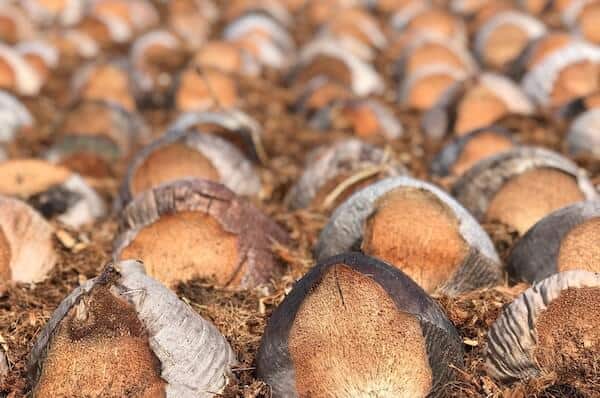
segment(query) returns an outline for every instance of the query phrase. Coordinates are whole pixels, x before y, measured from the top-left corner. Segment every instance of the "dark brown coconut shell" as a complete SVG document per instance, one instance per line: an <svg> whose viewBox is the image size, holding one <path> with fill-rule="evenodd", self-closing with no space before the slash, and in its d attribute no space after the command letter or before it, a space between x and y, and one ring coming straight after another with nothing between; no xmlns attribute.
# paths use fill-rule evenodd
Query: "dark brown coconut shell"
<svg viewBox="0 0 600 398"><path fill-rule="evenodd" d="M479 220L484 220L492 202L505 185L515 178L535 171L552 172L552 176L560 176L561 181L575 186L575 191L563 192L564 186L547 188L558 195L551 203L547 199L533 203L528 202L537 199L523 191L523 200L528 203L513 203L514 207L517 205L524 211L536 213L550 206L555 208L548 208L548 212L556 210L555 206L562 207L572 203L586 199L593 199L597 197L597 193L583 170L579 169L576 164L556 153L542 148L521 146L491 157L478 163L465 173L455 183L452 188L453 196L461 203ZM526 232L527 226L523 225L518 228L521 234ZM538 219L525 222L531 227ZM575 200L569 198L575 194L580 198ZM528 214L528 218L534 217Z"/></svg>
<svg viewBox="0 0 600 398"><path fill-rule="evenodd" d="M210 241L211 247L203 246L210 243L199 241L190 246L190 250L199 246L207 251L214 250L205 255L220 263L214 275L203 269L203 261L194 262L194 270L189 272L189 265L184 267L190 279L197 276L207 277L215 276L222 286L234 289L242 289L251 288L266 282L281 269L271 247L277 243L284 244L288 242L287 234L276 224L251 204L240 199L231 191L222 185L204 180L194 179L186 179L163 185L140 194L121 213L121 232L115 241L113 254L115 259L123 259L124 253L130 245L134 244L137 236L156 222L159 229L161 220L171 221L180 214L180 220L189 219L190 226L175 224L163 224L163 228L169 228L170 233L183 238L196 239L190 232L194 224L193 213L203 217L203 224L215 224L213 235L221 234L223 239ZM183 252L179 251L170 239L161 239L153 243L152 249L158 249L166 263L147 264L158 270L164 268L162 272L175 274L177 270L164 270L169 264L170 256L181 256L187 262L193 261ZM143 260L148 249L141 244L133 249ZM170 275L174 283L181 281L176 275ZM227 274L226 266L232 268ZM232 249L235 253L230 253L227 248Z"/></svg>
<svg viewBox="0 0 600 398"><path fill-rule="evenodd" d="M509 131L499 126L492 125L475 130L465 135L459 136L448 142L433 160L431 166L431 172L435 175L443 177L453 174L459 175L479 161L506 150L515 145L515 141Z"/></svg>
<svg viewBox="0 0 600 398"><path fill-rule="evenodd" d="M577 269L600 273L600 232L600 201L595 201L581 202L561 209L552 213L541 220L526 233L515 245L507 262L509 274L516 280L534 283L559 272Z"/></svg>
<svg viewBox="0 0 600 398"><path fill-rule="evenodd" d="M215 135L202 133L196 130L187 131L174 129L164 135L139 151L131 161L120 189L117 207L123 206L129 202L137 193L134 186L137 173L148 162L156 163L156 156L160 156L161 151L167 151L168 158L160 158L160 162L153 167L158 166L165 172L171 165L176 169L165 177L169 181L187 177L198 177L209 178L208 174L216 180L241 195L256 195L261 189L260 179L254 166L234 145ZM187 169L182 166L182 154L176 151L175 156L171 156L168 152L172 148L181 149L187 158L197 157L202 167L198 166L194 163L192 169ZM146 179L144 183L140 183L140 187L151 188L148 184L154 184L166 181ZM155 173L151 172L150 177L156 177Z"/></svg>
<svg viewBox="0 0 600 398"><path fill-rule="evenodd" d="M298 282L290 293L273 313L265 330L257 356L257 374L271 386L273 397L330 397L333 389L338 389L340 395L377 395L375 388L381 388L392 396L409 396L411 390L416 393L410 397L437 397L442 395L445 385L454 378L452 366L462 367L462 345L457 332L438 305L406 275L385 263L357 253L348 253L321 261ZM396 328L404 330L395 340L390 338ZM319 326L311 321L314 316L320 317ZM380 362L381 358L389 360L396 355L396 361ZM320 362L337 363L333 367ZM371 307L378 308L366 314ZM311 310L319 313L311 316ZM328 393L321 388L330 388ZM319 328L328 332L320 333Z"/></svg>
<svg viewBox="0 0 600 398"><path fill-rule="evenodd" d="M53 396L134 396L155 397L208 398L223 390L231 376L231 368L236 362L235 355L228 343L213 324L201 317L167 288L144 273L142 264L133 260L108 265L98 277L87 281L72 291L59 305L33 345L29 361L29 374L32 397Z"/></svg>
<svg viewBox="0 0 600 398"><path fill-rule="evenodd" d="M297 182L290 190L285 200L290 208L297 209L310 206L318 199L325 201L321 205L332 209L361 186L386 177L409 174L406 168L389 156L382 149L355 139L349 139L338 142L331 146L316 148L307 155L306 166L304 171ZM352 176L357 177L354 183L349 185L336 196L335 200L326 198L345 182L351 181ZM362 172L364 176L360 176Z"/></svg>
<svg viewBox="0 0 600 398"><path fill-rule="evenodd" d="M520 380L525 380L550 373L567 383L578 377L583 379L594 376L600 355L600 274L586 271L567 271L549 277L537 283L512 302L503 312L492 326L488 334L487 360L486 365L488 374L498 380L508 383Z"/></svg>
<svg viewBox="0 0 600 398"><path fill-rule="evenodd" d="M498 255L488 235L474 218L454 199L437 187L423 181L401 176L384 179L358 191L338 207L321 233L315 247L315 256L319 260L341 253L359 248L372 252L382 250L382 257L401 257L395 265L410 275L432 292L438 291L451 295L485 286L493 286L502 279L502 271ZM381 236L383 249L377 245L373 231L369 225L384 208L385 201L392 193L405 193L410 196L401 213L386 214L398 220L384 220L379 224L384 227L379 233L393 236ZM423 219L423 217L437 217L434 219ZM449 236L442 235L441 229Z"/></svg>

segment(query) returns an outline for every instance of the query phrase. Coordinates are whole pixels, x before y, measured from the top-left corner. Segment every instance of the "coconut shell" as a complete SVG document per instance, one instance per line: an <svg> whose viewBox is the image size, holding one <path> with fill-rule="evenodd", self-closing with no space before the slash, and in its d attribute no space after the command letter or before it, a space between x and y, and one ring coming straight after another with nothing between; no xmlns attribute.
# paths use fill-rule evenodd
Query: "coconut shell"
<svg viewBox="0 0 600 398"><path fill-rule="evenodd" d="M183 130L188 131L198 129L204 132L217 135L225 139L235 145L251 160L257 162L265 163L267 159L261 137L263 134L262 128L258 122L247 114L240 110L234 109L228 111L200 112L190 112L181 114L168 128L168 130L182 131Z"/></svg>
<svg viewBox="0 0 600 398"><path fill-rule="evenodd" d="M485 219L489 206L495 196L508 181L526 172L536 170L552 170L560 172L574 180L583 199L593 199L597 197L597 193L583 170L579 169L576 164L556 153L542 148L521 146L510 150L481 161L466 172L455 183L452 188L453 196L461 203L479 220Z"/></svg>
<svg viewBox="0 0 600 398"><path fill-rule="evenodd" d="M215 172L219 182L241 195L256 195L261 189L260 177L251 162L233 145L217 136L196 131L172 130L139 151L131 161L119 192L119 199L120 205L125 205L135 196L134 185L137 172L152 155L173 147L184 148L188 155L195 152L207 162L211 171ZM188 173L190 170L180 170L168 179L170 180L193 176L178 173ZM176 157L170 157L160 162L169 162L176 166L181 159Z"/></svg>
<svg viewBox="0 0 600 398"><path fill-rule="evenodd" d="M0 174L4 176L0 181L0 194L24 199L47 218L55 218L59 221L74 228L90 223L106 214L105 204L97 192L87 184L84 179L64 167L53 165L45 161L34 159L16 159L0 163Z"/></svg>
<svg viewBox="0 0 600 398"><path fill-rule="evenodd" d="M600 222L600 201L594 201L580 202L556 211L545 217L532 227L515 245L507 262L509 274L516 280L534 283L559 272L575 269L581 269L600 273L600 264L597 260L598 256L596 252L600 246L597 242L599 235L596 231Z"/></svg>
<svg viewBox="0 0 600 398"><path fill-rule="evenodd" d="M568 134L566 138L566 142L569 153L575 156L588 154L596 158L600 158L600 135L598 133L600 126L600 109L595 108L587 111L575 118L569 128Z"/></svg>
<svg viewBox="0 0 600 398"><path fill-rule="evenodd" d="M459 258L460 262L444 276L444 280L434 289L452 295L480 287L493 285L501 281L502 275L499 257L489 237L479 224L461 205L440 189L428 183L408 177L396 177L383 180L369 186L354 194L338 207L321 233L315 248L315 257L320 260L346 251L353 250L364 243L367 222L378 210L378 200L394 190L423 192L433 197L438 202L447 207L446 213L457 223L457 234L466 252ZM415 220L414 223L421 223L425 220ZM428 254L424 250L423 257Z"/></svg>
<svg viewBox="0 0 600 398"><path fill-rule="evenodd" d="M451 366L462 367L462 346L457 332L438 305L406 275L385 263L357 253L348 253L321 261L302 278L273 313L265 330L257 356L257 374L271 386L273 397L329 397L333 390L355 391L359 394L374 394L372 388L383 388L392 396L404 396L414 389L421 393L409 396L440 397L445 385L454 378ZM323 321L328 333L319 333L318 326L311 322L311 310L321 312L321 305L323 313L318 316ZM388 359L387 355L407 356L407 362L380 362L381 358ZM394 328L402 328L405 332L395 340L387 339ZM340 301L329 285L337 285ZM388 320L389 313L396 314L401 320ZM367 315L360 308L372 308L378 308ZM329 366L319 363L319 359L339 366ZM320 389L319 384L329 388L329 394ZM409 357L412 368L405 370ZM340 347L352 346L347 352ZM328 299L335 302L319 302ZM416 336L412 341L412 329ZM358 288L353 291L353 282ZM300 343L306 338L306 345ZM338 376L335 372L344 373Z"/></svg>
<svg viewBox="0 0 600 398"><path fill-rule="evenodd" d="M53 268L58 257L55 251L53 238L54 228L40 216L36 211L20 200L0 196L0 248L0 258L2 263L0 267L0 280L10 280L25 283L34 283L42 281Z"/></svg>
<svg viewBox="0 0 600 398"><path fill-rule="evenodd" d="M431 166L431 172L435 175L443 177L453 174L460 175L465 168L469 168L477 162L491 156L508 149L514 146L515 142L509 131L499 126L492 125L475 130L467 134L455 138L445 145L443 148L433 160Z"/></svg>
<svg viewBox="0 0 600 398"><path fill-rule="evenodd" d="M428 110L441 101L449 90L453 89L457 83L468 78L468 74L461 69L456 68L445 65L438 65L434 64L422 68L409 75L404 78L399 87L398 96L400 102L405 105L423 111Z"/></svg>
<svg viewBox="0 0 600 398"><path fill-rule="evenodd" d="M507 307L492 326L488 334L488 341L486 366L488 374L498 380L505 382L510 382L538 377L544 372L555 371L560 376L563 371L574 371L574 367L569 369L560 369L562 364L578 360L590 366L598 361L598 329L586 330L586 322L592 322L599 319L598 308L600 289L600 274L583 271L567 271L549 277L538 282L522 294ZM554 364L548 363L540 349L551 349L556 359ZM577 307L582 305L587 301L596 305L593 309L586 308L582 314ZM547 313L551 313L556 323L548 331L548 319L543 319ZM560 339L548 344L548 334L552 335L558 333ZM588 339L591 346L581 342ZM568 300L561 302L562 297ZM556 301L557 306L552 308Z"/></svg>
<svg viewBox="0 0 600 398"><path fill-rule="evenodd" d="M221 264L217 277L225 287L236 289L246 289L268 282L273 275L279 271L279 266L271 247L276 243L286 244L288 240L286 233L275 223L249 203L242 200L224 186L209 181L196 179L186 179L163 185L140 194L121 213L121 232L115 241L113 254L115 259L122 259L125 251L147 227L171 216L176 216L180 213L191 220L193 213L204 217L204 223L214 222L218 225L217 232L223 234L223 239L214 245L226 246L233 241L233 260L230 254L223 251ZM173 243L168 239L155 243L153 249L165 245L164 253L168 253L168 248ZM203 264L196 264L198 272L189 272L190 276L207 276L202 268ZM232 272L225 275L227 259L232 260ZM184 228L172 232L178 235L189 234L189 230ZM147 249L141 249L142 256ZM184 257L186 253L177 253Z"/></svg>
<svg viewBox="0 0 600 398"><path fill-rule="evenodd" d="M382 150L374 146L355 139L349 139L338 142L331 146L316 148L307 155L305 170L297 182L291 189L285 200L290 208L295 209L308 207L318 197L321 190L328 187L327 185L341 176L347 179L359 173L373 169L373 173L366 173L364 178L351 185L355 187L363 181L372 182L373 178L378 178L408 174L406 168L396 161L392 159ZM331 187L327 193L329 194L336 187ZM343 192L340 196L344 196Z"/></svg>
<svg viewBox="0 0 600 398"><path fill-rule="evenodd" d="M61 303L37 338L30 355L30 379L33 396L37 396L40 389L70 395L105 388L116 395L120 386L122 396L128 395L127 391L145 392L154 396L177 397L211 397L223 390L231 376L231 368L236 362L235 355L226 340L212 323L202 318L167 288L145 274L141 263L134 261L124 261L107 267L99 277L89 280L69 294ZM136 376L143 372L151 373L153 378L151 386L136 385ZM133 345L138 349L129 355L135 358L119 358L119 349L128 352L125 344ZM63 370L61 379L53 380L67 364L76 371ZM146 363L135 360L147 351ZM115 352L108 352L104 344L110 344ZM113 368L126 374L115 374ZM117 363L96 363L103 360ZM69 359L69 353L78 357ZM71 344L66 349L65 340Z"/></svg>

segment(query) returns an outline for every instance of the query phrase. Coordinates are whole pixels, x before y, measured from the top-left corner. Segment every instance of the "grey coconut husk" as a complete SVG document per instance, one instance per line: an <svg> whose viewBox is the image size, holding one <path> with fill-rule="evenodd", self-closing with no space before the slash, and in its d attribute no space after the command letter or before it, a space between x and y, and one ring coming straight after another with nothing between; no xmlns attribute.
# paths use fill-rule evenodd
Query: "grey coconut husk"
<svg viewBox="0 0 600 398"><path fill-rule="evenodd" d="M393 301L399 311L413 315L419 320L426 343L426 349L433 380L428 397L442 397L444 386L454 378L452 366L461 367L463 363L462 343L456 330L437 303L406 275L397 269L377 259L358 253L345 253L321 261L299 280L291 291L273 313L267 324L256 359L258 376L271 386L274 398L284 397L289 398L298 397L295 384L295 372L288 346L288 338L297 313L308 295L319 285L324 274L332 267L342 264L372 279L381 286ZM408 364L394 364L391 366L402 366ZM309 350L315 347L305 347Z"/></svg>
<svg viewBox="0 0 600 398"><path fill-rule="evenodd" d="M535 283L558 272L558 257L563 239L573 228L591 219L600 217L600 200L576 203L558 210L545 217L533 226L515 245L507 261L509 275L517 280Z"/></svg>
<svg viewBox="0 0 600 398"><path fill-rule="evenodd" d="M80 151L93 152L110 162L125 158L130 155L139 144L149 140L149 130L142 118L136 113L128 111L116 103L99 100L88 100L77 104L69 110L55 130L53 145L44 153L45 158L54 163L60 162L64 157ZM70 131L63 126L69 113L78 112L86 107L93 109L104 109L110 113L112 125L108 130L103 130L101 135L79 134L83 131Z"/></svg>
<svg viewBox="0 0 600 398"><path fill-rule="evenodd" d="M462 264L457 269L438 290L442 293L452 295L486 286L491 286L499 282L502 278L502 266L498 255L490 238L473 216L448 194L435 186L426 182L408 177L401 176L385 179L369 186L354 194L335 210L329 221L321 233L315 247L315 255L318 261L328 257L352 250L360 245L362 241L366 222L376 209L375 205L378 198L397 188L415 188L424 190L433 194L453 212L459 223L460 234L469 246L469 253Z"/></svg>
<svg viewBox="0 0 600 398"><path fill-rule="evenodd" d="M533 104L517 85L505 76L494 73L485 72L473 77L473 78L456 82L448 89L443 94L436 104L424 113L421 120L421 126L427 136L432 139L440 139L452 131L457 117L456 111L461 99L468 93L469 88L475 85L482 85L496 95L505 105L508 113L523 115L532 115L536 109Z"/></svg>
<svg viewBox="0 0 600 398"><path fill-rule="evenodd" d="M169 125L168 130L174 130L178 131L183 130L188 131L198 127L202 131L202 125L215 125L225 130L227 132L218 135L226 139L233 141L239 140L243 143L241 148L247 157L255 162L266 163L267 157L262 141L263 130L258 122L243 111L235 109L221 111L189 112L181 114Z"/></svg>
<svg viewBox="0 0 600 398"><path fill-rule="evenodd" d="M230 368L236 364L235 355L227 341L213 324L201 317L167 288L144 273L143 265L136 261L125 261L108 265L98 277L87 281L82 285L74 289L59 305L33 345L29 359L30 381L34 388L41 375L49 347L63 320L71 311L86 312L86 299L94 289L100 286L107 286L115 297L125 301L134 308L148 335L148 342L151 349L160 362L160 376L166 383L165 390L166 396L175 398L210 397L223 390L232 374Z"/></svg>
<svg viewBox="0 0 600 398"><path fill-rule="evenodd" d="M58 256L54 248L54 228L36 211L25 203L17 199L0 196L0 228L8 244L10 251L10 257L8 267L10 271L10 280L25 283L36 283L42 281L55 266Z"/></svg>
<svg viewBox="0 0 600 398"><path fill-rule="evenodd" d="M552 90L561 70L570 65L586 61L596 63L600 62L600 50L598 47L588 43L577 41L569 45L554 52L545 58L524 76L521 82L523 89L538 105L543 107L548 106Z"/></svg>
<svg viewBox="0 0 600 398"><path fill-rule="evenodd" d="M536 328L537 318L546 310L553 300L557 299L565 290L587 287L600 288L600 274L586 271L575 270L555 274L537 283L522 294L507 307L493 325L488 333L487 359L486 363L487 373L494 378L506 383L533 378L540 376L541 370L534 354L538 339Z"/></svg>
<svg viewBox="0 0 600 398"><path fill-rule="evenodd" d="M452 187L452 195L479 220L483 220L490 202L496 194L508 180L526 171L539 168L548 168L560 171L574 178L586 200L596 199L598 195L595 189L583 170L566 158L555 152L541 148L535 147L520 146L483 160L479 162L461 176Z"/></svg>
<svg viewBox="0 0 600 398"><path fill-rule="evenodd" d="M431 168L431 173L437 176L444 177L452 174L452 168L460 157L467 144L473 139L482 134L492 133L500 137L505 138L514 143L515 142L509 130L497 125L493 125L477 129L465 135L457 137L447 143L432 161Z"/></svg>
<svg viewBox="0 0 600 398"><path fill-rule="evenodd" d="M305 169L297 182L288 193L284 202L292 209L298 209L308 207L322 187L330 180L341 174L351 172L359 173L364 172L366 178L381 174L387 177L401 175L407 175L408 171L403 165L396 161L380 148L356 139L347 139L336 143L331 146L325 146L314 149L307 156Z"/></svg>
<svg viewBox="0 0 600 398"><path fill-rule="evenodd" d="M281 268L272 249L274 244L289 244L289 238L285 231L253 205L241 199L223 185L200 179L182 179L158 187L140 194L122 211L120 221L120 232L114 241L113 259L119 260L122 252L136 237L143 228L159 220L162 216L185 211L201 212L209 215L215 219L224 230L238 237L239 268L237 272L246 270L237 288L244 289L267 283Z"/></svg>
<svg viewBox="0 0 600 398"><path fill-rule="evenodd" d="M390 140L394 140L400 138L403 134L404 129L400 121L395 116L392 110L388 108L382 103L375 99L368 98L362 99L353 99L334 101L327 106L322 108L309 120L309 124L314 128L323 131L327 131L332 129L339 114L343 109L348 108L364 106L369 108L376 116L380 127L379 131L383 137Z"/></svg>
<svg viewBox="0 0 600 398"><path fill-rule="evenodd" d="M182 130L171 130L139 151L130 163L119 191L119 197L116 204L118 209L124 206L134 197L130 185L137 170L153 152L171 144L180 143L200 153L210 161L220 177L220 182L237 194L250 196L258 194L261 188L260 178L252 162L243 155L233 144L215 135L203 133L197 130L190 131ZM181 176L184 178L189 176Z"/></svg>
<svg viewBox="0 0 600 398"><path fill-rule="evenodd" d="M587 154L600 159L600 109L591 109L581 114L573 120L568 130L566 141L567 149L571 155L577 156Z"/></svg>

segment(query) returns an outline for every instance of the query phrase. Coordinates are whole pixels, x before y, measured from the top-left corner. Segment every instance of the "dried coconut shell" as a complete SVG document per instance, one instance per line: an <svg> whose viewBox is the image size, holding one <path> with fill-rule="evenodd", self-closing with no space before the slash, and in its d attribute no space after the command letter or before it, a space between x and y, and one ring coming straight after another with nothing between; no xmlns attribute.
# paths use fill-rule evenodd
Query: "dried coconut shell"
<svg viewBox="0 0 600 398"><path fill-rule="evenodd" d="M228 343L213 324L201 317L167 288L144 273L142 264L135 261L123 261L108 266L99 277L89 280L69 294L61 303L37 338L30 355L30 379L33 396L85 396L96 395L125 396L129 395L191 398L196 397L211 397L223 390L231 376L231 368L236 362L235 355Z"/></svg>
<svg viewBox="0 0 600 398"><path fill-rule="evenodd" d="M395 268L373 258L356 253L348 253L321 261L302 278L273 313L265 330L257 356L257 374L271 386L273 397L326 397L331 395L380 394L382 390L395 397L440 397L447 383L454 378L452 367L462 367L462 349L460 339L455 329L438 305L408 277Z"/></svg>
<svg viewBox="0 0 600 398"><path fill-rule="evenodd" d="M242 200L224 186L206 180L186 179L163 185L138 195L121 213L121 234L116 238L113 255L115 259L140 258L146 265L149 274L171 287L197 277L213 277L219 286L234 289L248 289L267 282L281 270L271 248L275 244L285 244L289 241L286 233L276 224L251 204ZM155 239L159 236L173 236L177 242L167 239ZM168 257L171 264L162 263Z"/></svg>

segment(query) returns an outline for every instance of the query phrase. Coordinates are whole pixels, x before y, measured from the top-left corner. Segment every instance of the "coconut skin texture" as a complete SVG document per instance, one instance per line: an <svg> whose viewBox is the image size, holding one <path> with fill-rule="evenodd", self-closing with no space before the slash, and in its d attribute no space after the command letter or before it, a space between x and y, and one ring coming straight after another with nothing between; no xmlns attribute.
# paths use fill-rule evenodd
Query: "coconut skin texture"
<svg viewBox="0 0 600 398"><path fill-rule="evenodd" d="M136 261L126 261L108 265L99 277L90 280L78 287L62 301L40 334L32 349L30 356L30 383L33 397L37 396L38 383L53 369L44 369L49 360L48 354L52 353L54 341L60 333L64 322L68 320L96 322L95 315L90 300L95 289L104 289L120 303L135 311L135 316L140 323L150 349L159 365L160 381L155 396L176 397L211 397L223 389L231 376L230 369L236 362L235 356L228 343L212 323L202 318L168 289L144 273L142 264ZM69 379L56 382L62 384L74 384L85 380L85 374L69 374ZM73 390L70 396L76 396L78 390Z"/></svg>
<svg viewBox="0 0 600 398"><path fill-rule="evenodd" d="M600 273L577 270L555 274L538 282L522 294L507 307L492 326L488 334L488 342L486 367L489 375L496 379L506 383L538 377L544 369L540 368L538 347L541 337L537 328L541 319L553 303L566 293L588 288L591 295L590 299L597 301L597 296L600 292ZM579 348L572 355L582 356L588 353L597 360L599 348L596 328L596 337L587 336L591 341L595 339L596 345L592 342L590 347ZM560 352L566 347L581 342L564 340L556 342L556 346L550 348ZM575 330L577 325L568 324L556 325L556 329L568 331ZM587 321L598 318L598 306L589 314L583 314ZM557 314L553 314L557 317L576 310L576 308L566 306ZM586 337L579 336L580 340Z"/></svg>
<svg viewBox="0 0 600 398"><path fill-rule="evenodd" d="M513 249L507 261L509 275L516 280L534 283L550 276L558 272L580 267L579 261L571 261L563 256L572 254L565 239L571 238L581 242L576 249L579 258L598 258L594 254L598 249L598 245L594 241L597 237L593 230L581 231L589 236L577 234L577 227L600 222L600 200L577 203L553 212L541 220L526 233L517 243ZM587 271L599 271L598 264L586 263Z"/></svg>
<svg viewBox="0 0 600 398"><path fill-rule="evenodd" d="M337 272L353 275L362 285L366 280L376 285L384 295L392 301L396 312L418 321L418 326L421 331L420 343L424 343L425 365L429 370L429 389L419 396L437 397L441 395L444 385L453 379L451 364L460 367L462 363L462 345L456 330L436 303L406 275L388 264L358 253L347 253L321 261L298 282L290 293L273 313L265 330L257 356L257 374L272 387L273 397L304 397L310 395L297 391L298 375L305 374L306 369L298 369L293 357L298 357L296 351L303 348L289 347L294 334L302 333L295 324L310 308L305 307L305 303L320 305L311 300L311 296L320 290L323 281ZM353 379L348 379L347 384L338 386L340 395L335 396L355 396L352 392L367 394L370 389L380 387L384 390L389 380L370 380L371 385L351 385ZM331 342L335 345L351 345L358 351L371 344L379 344L386 338L379 336L377 341L361 340L362 333L354 334L349 330L348 336L337 342ZM368 358L363 358L362 363L354 363L354 367L369 373L382 364L376 363L368 364ZM339 285L342 302L323 304L327 306L341 305L339 310L331 309L341 314L354 309L346 308L343 299L344 293ZM331 349L315 340L316 347L304 347L304 349L321 351ZM373 327L384 333L391 326L375 322ZM421 366L417 358L410 366ZM327 370L323 380L329 378L332 373ZM412 344L404 349L413 351ZM354 293L346 291L348 299ZM415 382L410 378L406 384ZM400 362L392 366L403 366ZM403 390L395 390L396 395ZM394 396L394 391L387 391ZM334 361L336 357L327 360ZM317 396L332 396L326 394Z"/></svg>
<svg viewBox="0 0 600 398"><path fill-rule="evenodd" d="M40 216L35 210L19 200L0 196L0 233L1 239L0 260L4 264L0 264L0 279L8 279L16 282L33 283L42 281L54 266L58 257L54 249L53 234L53 227Z"/></svg>
<svg viewBox="0 0 600 398"><path fill-rule="evenodd" d="M296 184L290 190L285 200L291 209L307 208L328 182L341 175L355 174L368 168L381 169L375 174L369 174L370 178L378 175L391 176L404 175L408 174L406 168L392 159L386 159L385 151L356 139L348 139L327 147L316 148L307 155L306 168Z"/></svg>
<svg viewBox="0 0 600 398"><path fill-rule="evenodd" d="M219 182L240 195L256 195L261 189L260 178L252 163L233 145L217 136L196 131L180 130L169 130L165 135L141 149L131 161L120 189L117 207L121 208L131 201L135 195L133 188L134 179L138 170L150 156L171 145L179 145L186 148L188 152L198 152L198 156L205 158L213 173L217 174ZM176 178L194 177L189 175L180 175ZM181 159L170 159L174 162Z"/></svg>
<svg viewBox="0 0 600 398"><path fill-rule="evenodd" d="M205 180L195 179L186 179L163 185L139 195L121 213L121 232L115 240L113 255L114 259L120 259L125 251L146 228L166 217L180 213L188 215L190 212L208 216L210 220L215 221L225 235L221 244L225 245L225 238L229 243L233 238L236 250L235 259L235 266L230 275L225 275L224 286L233 289L251 288L268 281L279 269L279 265L271 249L275 243L287 244L289 239L286 233L275 223L251 204L238 198L234 193L222 185ZM167 238L164 243L156 242L155 246L171 245ZM196 273L201 274L203 268L199 267ZM223 269L226 261L223 257Z"/></svg>
<svg viewBox="0 0 600 398"><path fill-rule="evenodd" d="M452 195L479 220L485 219L487 210L495 195L508 181L524 172L541 169L547 169L563 173L567 176L572 177L585 200L592 200L599 197L592 184L582 170L577 167L574 163L555 152L535 147L520 146L484 160L478 163L462 175L455 183L452 188Z"/></svg>
<svg viewBox="0 0 600 398"><path fill-rule="evenodd" d="M482 287L496 285L502 278L502 272L499 257L489 237L479 224L461 205L440 189L428 183L408 177L401 176L385 179L369 186L354 194L338 207L321 233L315 248L315 256L319 260L347 251L354 250L362 244L366 234L367 222L377 210L377 203L380 198L396 189L405 190L422 191L447 208L446 213L456 221L456 233L466 253L461 257L461 261L442 284L437 286L435 290L445 294L452 295ZM406 264L409 268L412 264Z"/></svg>

